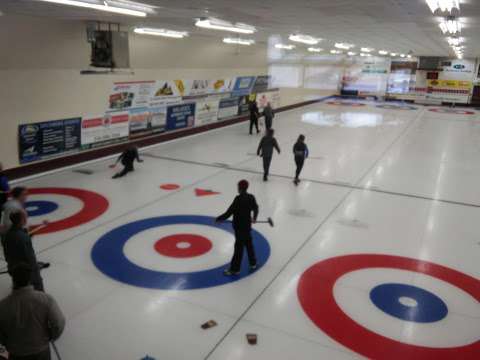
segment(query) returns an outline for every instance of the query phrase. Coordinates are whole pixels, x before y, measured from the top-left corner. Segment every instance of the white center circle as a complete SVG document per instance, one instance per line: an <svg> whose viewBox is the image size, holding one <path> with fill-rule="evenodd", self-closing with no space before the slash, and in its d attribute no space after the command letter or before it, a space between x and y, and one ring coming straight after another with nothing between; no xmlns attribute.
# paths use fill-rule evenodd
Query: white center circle
<svg viewBox="0 0 480 360"><path fill-rule="evenodd" d="M187 242L180 242L176 244L176 247L179 249L187 249L191 247L191 244Z"/></svg>
<svg viewBox="0 0 480 360"><path fill-rule="evenodd" d="M405 306L410 307L416 307L418 306L418 302L414 299L409 297L400 297L398 300L399 303Z"/></svg>

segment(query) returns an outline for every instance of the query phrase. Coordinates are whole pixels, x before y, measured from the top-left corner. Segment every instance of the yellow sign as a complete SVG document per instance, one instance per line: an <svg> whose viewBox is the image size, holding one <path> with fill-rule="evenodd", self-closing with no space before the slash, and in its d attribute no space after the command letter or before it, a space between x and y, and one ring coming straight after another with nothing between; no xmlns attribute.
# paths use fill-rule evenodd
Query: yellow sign
<svg viewBox="0 0 480 360"><path fill-rule="evenodd" d="M442 88L459 89L471 89L473 84L469 81L451 80L428 80L427 83L428 87Z"/></svg>

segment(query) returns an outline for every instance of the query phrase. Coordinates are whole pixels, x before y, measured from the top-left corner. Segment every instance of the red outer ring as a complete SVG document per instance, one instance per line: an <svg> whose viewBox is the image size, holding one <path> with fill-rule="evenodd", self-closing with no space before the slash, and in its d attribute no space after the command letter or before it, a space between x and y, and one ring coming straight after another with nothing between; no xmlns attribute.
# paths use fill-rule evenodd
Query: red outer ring
<svg viewBox="0 0 480 360"><path fill-rule="evenodd" d="M199 256L204 254L211 250L212 244L210 240L202 236L194 234L174 234L176 235L167 236L157 241L154 246L155 250L159 253L165 256L177 258L190 258ZM190 247L183 249L177 247L177 243L185 242L190 244Z"/></svg>
<svg viewBox="0 0 480 360"><path fill-rule="evenodd" d="M433 109L429 109L429 111L438 113L449 114L468 115L474 115L475 113L476 112L465 110L461 110L445 111L444 109L440 109L437 108Z"/></svg>
<svg viewBox="0 0 480 360"><path fill-rule="evenodd" d="M371 268L391 268L411 271L429 275L449 283L463 290L480 302L480 281L465 274L449 268L429 262L403 257L384 255L363 254L336 257L317 263L304 272L300 279L297 290L299 300L304 311L313 322L329 336L343 345L358 353L371 359L387 359L391 360L418 359L446 360L457 359L480 359L480 340L465 346L446 348L435 348L406 344L383 336L371 331L352 320L349 316L345 314L335 301L333 293L335 283L343 275L356 270Z"/></svg>
<svg viewBox="0 0 480 360"><path fill-rule="evenodd" d="M64 230L84 224L89 222L103 214L109 208L109 203L107 199L101 195L97 193L85 190L69 188L32 188L27 190L30 195L45 194L53 194L69 196L79 199L83 202L83 206L81 210L73 215L64 219L49 223L46 227L36 232L35 235L51 233ZM31 228L37 227L42 225L33 225Z"/></svg>

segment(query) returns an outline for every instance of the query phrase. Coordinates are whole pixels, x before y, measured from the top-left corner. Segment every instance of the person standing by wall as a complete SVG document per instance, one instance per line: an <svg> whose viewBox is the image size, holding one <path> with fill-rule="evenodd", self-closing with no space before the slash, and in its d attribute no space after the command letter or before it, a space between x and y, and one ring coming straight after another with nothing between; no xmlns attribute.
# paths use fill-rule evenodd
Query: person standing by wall
<svg viewBox="0 0 480 360"><path fill-rule="evenodd" d="M265 123L266 129L267 131L272 128L273 124L273 120L275 116L275 114L270 102L267 102L267 103L264 109L263 114L265 119Z"/></svg>
<svg viewBox="0 0 480 360"><path fill-rule="evenodd" d="M298 185L300 181L299 177L304 165L305 159L308 158L309 152L307 145L305 143L305 137L304 135L300 135L296 143L294 144L293 149L294 157L296 165L296 172L294 180L294 185Z"/></svg>
<svg viewBox="0 0 480 360"><path fill-rule="evenodd" d="M10 271L13 281L13 290L11 294L0 302L0 343L5 346L10 355L9 360L51 360L49 343L59 339L65 327L65 318L57 303L53 297L45 293L37 291L31 286L32 270L28 264L20 263Z"/></svg>
<svg viewBox="0 0 480 360"><path fill-rule="evenodd" d="M21 263L27 263L31 268L31 273L32 277L30 282L36 291L44 291L43 279L40 274L40 266L37 261L31 238L26 227L26 216L24 210L19 210L10 214L11 226L2 239L2 243L4 251L5 259L7 263L9 272Z"/></svg>
<svg viewBox="0 0 480 360"><path fill-rule="evenodd" d="M261 156L263 158L263 162L264 174L263 181L268 181L269 171L273 155L273 151L275 148L280 155L281 151L277 141L274 136L274 129L268 129L266 135L262 139L259 144L257 151L257 155Z"/></svg>
<svg viewBox="0 0 480 360"><path fill-rule="evenodd" d="M254 125L256 128L257 134L260 132L258 122L260 115L259 111L258 106L255 100L251 101L249 106L250 118L250 123L249 134L252 135Z"/></svg>
<svg viewBox="0 0 480 360"><path fill-rule="evenodd" d="M239 275L244 249L246 248L249 260L250 270L255 270L257 266L257 262L251 234L252 224L257 221L259 210L255 197L247 192L249 185L248 181L243 180L238 183L238 195L225 213L216 218L216 222L223 222L233 215L233 226L235 234L235 241L234 254L231 261L230 267L224 271L225 276Z"/></svg>
<svg viewBox="0 0 480 360"><path fill-rule="evenodd" d="M112 177L114 179L119 178L125 176L129 172L135 171L133 165L136 159L140 164L144 161L139 158L138 148L135 146L128 146L119 157L113 167L120 162L121 162L124 167L124 169Z"/></svg>
<svg viewBox="0 0 480 360"><path fill-rule="evenodd" d="M3 207L6 202L7 202L10 190L8 179L4 173L3 172L3 165L4 164L0 163L0 220L3 211Z"/></svg>

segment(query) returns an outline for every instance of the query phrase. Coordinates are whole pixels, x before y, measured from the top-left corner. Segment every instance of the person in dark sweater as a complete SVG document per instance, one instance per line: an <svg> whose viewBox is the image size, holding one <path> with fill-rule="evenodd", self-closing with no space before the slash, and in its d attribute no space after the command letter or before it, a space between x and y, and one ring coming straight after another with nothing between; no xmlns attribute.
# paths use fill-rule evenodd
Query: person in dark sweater
<svg viewBox="0 0 480 360"><path fill-rule="evenodd" d="M268 129L266 135L262 139L259 144L257 151L257 155L261 156L263 159L264 175L263 180L268 182L269 171L274 149L280 154L281 151L277 141L274 136L274 129Z"/></svg>
<svg viewBox="0 0 480 360"><path fill-rule="evenodd" d="M138 148L135 146L129 146L119 157L116 162L114 166L120 162L121 162L124 167L123 170L116 174L112 177L114 179L119 178L124 176L129 172L130 172L134 171L134 167L133 165L135 160L136 160L140 163L144 161L139 158Z"/></svg>
<svg viewBox="0 0 480 360"><path fill-rule="evenodd" d="M264 109L263 113L265 120L265 124L267 131L272 128L273 122L273 121L275 114L273 109L271 106L270 102L268 102Z"/></svg>
<svg viewBox="0 0 480 360"><path fill-rule="evenodd" d="M258 122L259 116L260 118L260 113L256 101L251 101L249 105L250 119L250 127L249 134L252 135L253 127L254 125L256 128L257 134L260 132Z"/></svg>
<svg viewBox="0 0 480 360"><path fill-rule="evenodd" d="M239 275L244 249L246 247L251 271L255 270L257 266L257 262L251 234L252 223L256 222L258 216L259 210L255 197L247 192L249 185L248 181L243 180L238 183L238 190L239 194L225 213L216 218L216 222L222 222L233 216L233 227L235 234L235 241L234 254L231 261L230 267L224 271L225 276Z"/></svg>
<svg viewBox="0 0 480 360"><path fill-rule="evenodd" d="M305 143L305 137L304 135L300 135L296 143L294 144L293 149L294 157L296 165L296 172L294 182L295 185L298 185L300 181L299 176L303 168L304 164L306 158L308 158L309 152L307 145Z"/></svg>
<svg viewBox="0 0 480 360"><path fill-rule="evenodd" d="M7 202L9 193L10 192L10 188L9 184L8 179L4 173L3 172L3 165L4 164L0 163L0 219L2 214L3 209L3 205Z"/></svg>
<svg viewBox="0 0 480 360"><path fill-rule="evenodd" d="M26 227L26 215L24 211L20 210L10 214L10 220L12 224L2 240L4 251L5 259L7 263L9 272L21 263L27 263L32 269L32 275L31 282L35 290L40 291L44 291L44 287L42 278L40 274L40 267L37 261L31 238Z"/></svg>

